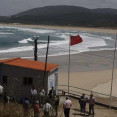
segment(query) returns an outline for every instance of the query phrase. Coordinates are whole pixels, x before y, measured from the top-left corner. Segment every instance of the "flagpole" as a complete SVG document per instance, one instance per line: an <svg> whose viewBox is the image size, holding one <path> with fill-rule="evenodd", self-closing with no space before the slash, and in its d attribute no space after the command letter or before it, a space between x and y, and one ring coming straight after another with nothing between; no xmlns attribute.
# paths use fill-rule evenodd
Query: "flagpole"
<svg viewBox="0 0 117 117"><path fill-rule="evenodd" d="M111 106L112 96L113 82L114 70L114 65L115 67L114 63L115 65L115 58L116 52L116 48L117 44L116 46L117 42L117 33L116 33L115 46L114 54L113 61L112 76L111 83L110 98L110 101L109 106L111 110Z"/></svg>
<svg viewBox="0 0 117 117"><path fill-rule="evenodd" d="M68 70L68 97L69 95L69 91L70 77L70 46L77 44L82 42L82 39L79 35L75 36L71 36L70 34L69 43L69 57Z"/></svg>
<svg viewBox="0 0 117 117"><path fill-rule="evenodd" d="M69 86L70 74L70 38L69 40L69 57L68 70L68 97L69 95ZM70 36L71 38L71 35Z"/></svg>

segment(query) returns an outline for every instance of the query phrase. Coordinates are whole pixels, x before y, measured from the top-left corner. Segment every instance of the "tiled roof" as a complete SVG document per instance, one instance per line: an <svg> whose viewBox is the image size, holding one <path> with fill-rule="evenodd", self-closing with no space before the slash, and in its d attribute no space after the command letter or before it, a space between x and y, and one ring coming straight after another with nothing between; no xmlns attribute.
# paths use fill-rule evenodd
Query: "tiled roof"
<svg viewBox="0 0 117 117"><path fill-rule="evenodd" d="M44 71L45 69L45 63L43 62L36 61L23 59L19 58L15 58L11 59L6 59L0 60L0 63L3 63L9 65L21 67L26 68L40 70ZM46 71L50 71L60 66L56 64L53 64L47 63L47 67Z"/></svg>

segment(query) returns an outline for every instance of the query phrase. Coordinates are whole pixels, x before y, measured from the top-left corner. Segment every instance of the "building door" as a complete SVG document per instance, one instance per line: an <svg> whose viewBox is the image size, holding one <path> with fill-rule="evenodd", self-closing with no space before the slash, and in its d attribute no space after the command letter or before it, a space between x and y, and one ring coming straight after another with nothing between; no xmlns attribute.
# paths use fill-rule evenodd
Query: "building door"
<svg viewBox="0 0 117 117"><path fill-rule="evenodd" d="M52 87L54 87L54 91L55 89L57 94L58 81L58 74L56 73L53 74L48 77L48 94L49 92L50 91Z"/></svg>

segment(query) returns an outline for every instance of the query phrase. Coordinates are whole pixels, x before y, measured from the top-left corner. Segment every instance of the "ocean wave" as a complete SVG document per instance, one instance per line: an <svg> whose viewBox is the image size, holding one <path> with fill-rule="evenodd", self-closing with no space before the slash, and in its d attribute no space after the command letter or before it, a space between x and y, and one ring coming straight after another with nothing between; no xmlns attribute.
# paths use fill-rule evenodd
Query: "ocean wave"
<svg viewBox="0 0 117 117"><path fill-rule="evenodd" d="M57 37L62 38L66 40L67 39L68 41L69 38L70 37L64 34L60 35Z"/></svg>
<svg viewBox="0 0 117 117"><path fill-rule="evenodd" d="M10 35L15 33L10 33L4 32L0 32L0 35Z"/></svg>
<svg viewBox="0 0 117 117"><path fill-rule="evenodd" d="M49 54L48 56L52 57L53 55L53 57L56 56L68 55L69 53L69 52L60 52L62 53L57 53ZM89 52L90 50L91 49L85 50L80 49L83 51L80 51L70 52L70 56L71 55L72 55L84 52ZM96 51L109 50L114 50L114 48L108 49L110 48L104 48L106 49L103 48L101 49L95 49L90 51ZM23 58L35 58L33 56L29 56L27 57L20 57ZM47 55L40 55L37 57L45 57Z"/></svg>
<svg viewBox="0 0 117 117"><path fill-rule="evenodd" d="M57 31L44 29L39 29L27 28L17 28L18 30L30 32L43 34L46 33L53 33Z"/></svg>
<svg viewBox="0 0 117 117"><path fill-rule="evenodd" d="M86 35L84 36L92 37L100 39L109 40L113 40L112 37L108 36L103 36L99 35L101 36L93 34L85 32L86 33L81 33L81 35Z"/></svg>
<svg viewBox="0 0 117 117"><path fill-rule="evenodd" d="M21 47L16 47L8 49L2 50L0 50L0 53L5 53L18 52L26 51L33 50L34 47L32 46L25 46Z"/></svg>
<svg viewBox="0 0 117 117"><path fill-rule="evenodd" d="M17 42L22 43L24 44L29 42L30 41L34 41L30 38L26 38L28 39L24 39L20 41Z"/></svg>
<svg viewBox="0 0 117 117"><path fill-rule="evenodd" d="M63 33L56 33L54 36L67 40L71 39L70 38L70 35L75 35L75 36L79 34L77 33L75 33L71 32L73 33L67 32Z"/></svg>
<svg viewBox="0 0 117 117"><path fill-rule="evenodd" d="M107 45L104 39L100 37L101 38L97 37L94 37L96 38L84 35L80 35L84 41L83 42L84 46L95 47L106 46Z"/></svg>
<svg viewBox="0 0 117 117"><path fill-rule="evenodd" d="M20 43L25 44L29 42L33 42L35 41L31 38L26 38L28 39L24 39L17 42ZM47 40L39 40L36 42L41 43L47 43ZM49 41L52 42L57 42L55 41Z"/></svg>
<svg viewBox="0 0 117 117"><path fill-rule="evenodd" d="M79 34L82 37L83 41L82 43L78 44L75 45L70 47L71 53L72 54L80 53L81 52L92 51L109 50L113 48L109 48L110 46L112 47L113 41L108 41L112 44L108 45L106 40L113 40L112 37L105 34L104 35L95 33L82 32L80 33L76 31L73 32L52 30L31 28L15 27L14 27L11 28L10 26L11 30L17 28L16 35L18 30L18 37L20 32L22 40L16 41L16 42L20 43L19 46L22 45L24 45L20 47L12 47L16 45L12 45L10 46L11 48L4 50L0 50L0 54L1 53L18 52L31 51L35 48L32 46L24 46L26 44L27 45L28 45L29 41L34 41L31 37L30 35L29 38L25 38L25 34L26 30L28 33L33 32L38 33L42 33L42 35L40 34L42 37L42 39L39 39L38 42L38 49L42 49L38 51L40 52L41 50L41 55L39 56L44 56L43 53L44 52L46 51L47 45L47 40L44 39L44 36L47 36L47 33L51 33L50 36L49 53L51 57L51 55L54 56L67 55L69 50L69 45L70 35L74 35L74 36ZM51 41L51 36L53 36L52 39ZM23 35L22 33L23 31ZM6 41L7 43L7 40Z"/></svg>
<svg viewBox="0 0 117 117"><path fill-rule="evenodd" d="M36 29L32 28L28 28L18 27L13 27L21 31L31 32L34 33L38 33L42 34L47 33L52 33L57 32L55 30L47 29L42 29L36 28L38 29L34 28Z"/></svg>
<svg viewBox="0 0 117 117"><path fill-rule="evenodd" d="M8 29L12 29L10 30L15 29L22 31L25 31L34 33L38 33L42 34L47 33L52 33L57 32L55 30L47 29L33 28L27 28L23 27L9 26L0 26L0 28L4 29L4 28Z"/></svg>
<svg viewBox="0 0 117 117"><path fill-rule="evenodd" d="M107 40L113 40L112 37L103 36L100 38Z"/></svg>
<svg viewBox="0 0 117 117"><path fill-rule="evenodd" d="M34 46L23 46L21 47L16 47L8 49L2 50L0 50L0 53L11 53L18 52L31 51L34 49ZM42 44L44 45L38 45L38 49L46 48L47 46L47 44Z"/></svg>

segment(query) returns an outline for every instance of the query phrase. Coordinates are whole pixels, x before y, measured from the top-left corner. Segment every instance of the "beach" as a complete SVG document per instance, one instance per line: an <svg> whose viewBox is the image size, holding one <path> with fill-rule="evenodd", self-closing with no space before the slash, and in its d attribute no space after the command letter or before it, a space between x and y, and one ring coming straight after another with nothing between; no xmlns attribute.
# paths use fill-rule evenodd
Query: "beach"
<svg viewBox="0 0 117 117"><path fill-rule="evenodd" d="M81 88L86 89L90 91L101 93L108 95L110 95L111 83L112 76L113 60L114 51L112 50L98 50L100 51L95 51L83 52L75 54L71 54L70 57L70 70L69 85L72 86ZM57 56L49 56L48 59L48 63L52 63L57 64L61 67L59 67L58 80L58 88L63 89L61 88L65 88L59 85L68 85L68 65L69 61L68 60L69 56L67 55L61 55ZM69 31L69 30L94 32L98 32L109 33L115 34L117 31L116 29L95 28L91 28L75 27L70 27L64 26L66 27L58 26L53 26L35 25L30 25L12 24L0 24L1 25L7 26L30 27L35 27L47 29L56 29L56 30L60 29ZM0 58L6 58L21 57L26 59L25 56L26 53L27 55L27 59L32 59L34 58L30 58L30 56L33 56L33 50L31 51L27 51L27 53L23 52L13 52L12 54L10 53L2 53L0 54ZM114 81L113 87L113 91L112 95L116 97L117 97L117 95L116 91L117 85L115 84L117 79L117 59L115 59L114 73L113 77ZM40 57L39 56L38 61L45 61L45 57ZM116 54L117 56L117 51Z"/></svg>
<svg viewBox="0 0 117 117"><path fill-rule="evenodd" d="M112 77L113 58L114 52L113 50L102 50L97 51L94 51L84 52L76 54L71 54L70 63L70 85L72 86L76 86L81 88L85 88L89 90L91 90L100 84L106 83L110 81ZM78 27L60 26L39 25L28 25L13 23L15 24L0 24L0 26L5 26L24 27L39 28L48 29L52 29L69 31L82 31L95 32L99 32L116 34L117 30L117 29L99 28L90 28ZM68 84L68 55L59 55L57 56L49 56L48 58L48 62L50 63L54 63L60 65L59 72L59 85ZM11 52L7 53L8 52L2 53L0 54L0 58L6 58L19 57L26 58L25 56L27 53L27 59L34 59L29 57L32 56L33 56L33 50L31 51L23 52L12 52L12 55ZM115 66L114 78L117 78L116 70L117 66L117 60L115 59ZM45 61L45 57L39 57L38 60L41 61Z"/></svg>
<svg viewBox="0 0 117 117"><path fill-rule="evenodd" d="M113 51L96 51L94 52L87 52L71 55L70 60L70 84L71 86L75 86L77 87L86 89L91 90L96 87L100 84L108 83L112 78L112 69L113 55ZM67 85L68 83L68 55L55 57L50 57L48 58L48 62L58 64L60 65L59 72L59 85ZM114 79L116 79L117 77L117 61L116 59L115 64ZM40 58L38 59L42 61L42 58ZM105 89L105 94L106 92L106 87ZM116 88L115 86L114 88ZM108 91L108 88L107 89Z"/></svg>
<svg viewBox="0 0 117 117"><path fill-rule="evenodd" d="M91 93L92 92L96 98L97 101L106 104L110 104L110 94L112 77L113 59L113 51L97 51L93 52L87 52L76 54L71 55L70 60L69 86L70 86L69 91L70 89L70 93L74 93L74 90L76 93L75 94L80 95L83 93L87 94L86 96L90 95ZM48 57L48 62L51 63L59 64L60 65L58 77L58 84L59 84L58 88L61 89L66 89L64 90L68 91L68 86L67 88L68 82L68 55L62 55L64 56L52 57ZM111 103L113 106L117 106L117 91L116 93L117 85L117 60L115 60L114 72L113 76L112 97ZM42 58L40 58L38 59L42 61ZM62 85L66 85L67 86L62 86ZM73 88L73 87L77 87L78 88ZM77 92L81 92L79 93L77 93ZM117 56L117 51L116 54ZM84 90L81 90L82 89Z"/></svg>

